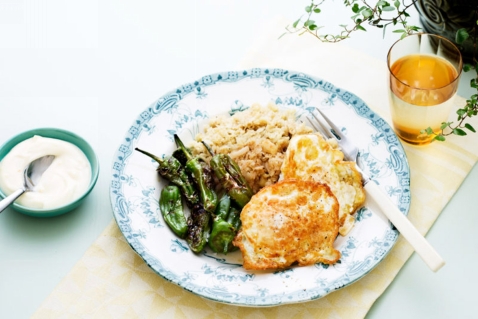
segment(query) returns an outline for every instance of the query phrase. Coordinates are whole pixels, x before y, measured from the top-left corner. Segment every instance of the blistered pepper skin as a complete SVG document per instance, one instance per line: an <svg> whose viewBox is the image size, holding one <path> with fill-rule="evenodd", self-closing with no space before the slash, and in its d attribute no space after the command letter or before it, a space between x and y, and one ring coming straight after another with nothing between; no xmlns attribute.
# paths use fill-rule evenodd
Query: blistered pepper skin
<svg viewBox="0 0 478 319"><path fill-rule="evenodd" d="M238 165L230 156L223 154L215 154L211 148L206 142L202 141L203 144L212 157L210 161L210 165L216 177L219 181L224 190L228 193L232 200L241 208L245 206L250 200L253 195L252 189L243 175Z"/></svg>
<svg viewBox="0 0 478 319"><path fill-rule="evenodd" d="M224 194L219 201L213 221L211 234L209 238L209 246L214 252L226 254L237 249L232 243L240 227L240 210L232 206L231 205L231 200L228 194Z"/></svg>
<svg viewBox="0 0 478 319"><path fill-rule="evenodd" d="M204 248L208 242L210 234L210 224L211 214L204 209L201 205L195 205L192 209L187 221L188 228L186 236L186 240L191 250L195 253L200 253Z"/></svg>
<svg viewBox="0 0 478 319"><path fill-rule="evenodd" d="M181 238L185 238L188 229L187 224L186 218L184 214L181 196L180 191L178 186L174 185L167 186L161 191L159 203L160 210L164 220L174 233Z"/></svg>
<svg viewBox="0 0 478 319"><path fill-rule="evenodd" d="M238 165L227 155L218 154L213 156L210 162L211 167L222 186L230 196L232 200L242 208L249 202L253 194L252 190L243 176Z"/></svg>
<svg viewBox="0 0 478 319"><path fill-rule="evenodd" d="M184 145L177 135L175 133L174 138L176 143L179 148L183 151L184 155L187 160L185 167L186 171L191 175L197 188L199 194L200 202L205 210L213 214L218 200L217 195L213 189L211 180L212 180L210 169L208 164L198 157L194 157L190 152Z"/></svg>
<svg viewBox="0 0 478 319"><path fill-rule="evenodd" d="M141 149L135 147L135 150L140 152L146 155L154 160L159 164L157 170L157 171L161 176L179 187L181 191L184 196L189 207L191 207L199 202L199 197L190 178L186 173L184 168L181 164L177 159L173 157L169 157L161 158Z"/></svg>

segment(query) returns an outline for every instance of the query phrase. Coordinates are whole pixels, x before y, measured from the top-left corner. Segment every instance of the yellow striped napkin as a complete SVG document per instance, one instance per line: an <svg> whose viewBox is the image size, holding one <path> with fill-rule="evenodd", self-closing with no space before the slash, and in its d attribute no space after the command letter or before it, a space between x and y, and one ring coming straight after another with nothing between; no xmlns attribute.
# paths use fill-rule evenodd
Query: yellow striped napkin
<svg viewBox="0 0 478 319"><path fill-rule="evenodd" d="M32 318L35 318L233 318L363 318L374 302L384 291L413 252L410 246L401 237L388 256L369 274L354 284L328 295L321 299L305 303L265 308L250 308L227 305L203 299L186 291L156 275L133 251L124 239L116 224L112 222L81 259L44 302ZM311 37L290 35L278 40L279 33L288 22L281 20L270 22L241 64L239 68L264 67L276 67L315 75L359 96L376 112L389 122L386 71L385 62L377 60L338 44L322 44ZM416 147L404 145L411 169L411 208L408 216L421 233L426 233L478 159L478 143L469 143L469 138L452 138L445 143L434 143L426 147ZM476 119L473 124L478 127Z"/></svg>

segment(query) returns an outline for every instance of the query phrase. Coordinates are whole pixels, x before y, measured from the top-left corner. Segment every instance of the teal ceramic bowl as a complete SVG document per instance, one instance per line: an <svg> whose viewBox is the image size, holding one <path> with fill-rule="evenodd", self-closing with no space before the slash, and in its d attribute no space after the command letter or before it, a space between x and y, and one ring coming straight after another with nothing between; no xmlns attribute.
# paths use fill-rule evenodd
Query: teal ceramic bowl
<svg viewBox="0 0 478 319"><path fill-rule="evenodd" d="M37 128L19 134L10 139L0 147L0 161L9 153L11 149L19 143L36 135L44 137L59 139L73 144L80 148L86 156L90 163L91 167L91 180L87 189L81 197L65 205L56 208L46 209L37 209L27 207L14 203L10 206L17 211L27 215L38 217L50 217L60 215L71 211L79 206L92 191L97 181L99 173L99 162L96 154L88 142L79 136L71 132L65 130L54 128ZM6 196L0 188L0 196L3 200Z"/></svg>

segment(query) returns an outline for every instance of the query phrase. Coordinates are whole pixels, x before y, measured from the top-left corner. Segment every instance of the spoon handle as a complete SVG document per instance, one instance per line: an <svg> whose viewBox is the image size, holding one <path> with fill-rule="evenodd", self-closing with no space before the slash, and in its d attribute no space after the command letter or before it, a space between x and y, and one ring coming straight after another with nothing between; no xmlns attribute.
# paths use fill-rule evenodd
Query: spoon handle
<svg viewBox="0 0 478 319"><path fill-rule="evenodd" d="M5 198L1 201L0 202L0 213L16 200L19 196L23 194L26 191L23 189L19 189Z"/></svg>

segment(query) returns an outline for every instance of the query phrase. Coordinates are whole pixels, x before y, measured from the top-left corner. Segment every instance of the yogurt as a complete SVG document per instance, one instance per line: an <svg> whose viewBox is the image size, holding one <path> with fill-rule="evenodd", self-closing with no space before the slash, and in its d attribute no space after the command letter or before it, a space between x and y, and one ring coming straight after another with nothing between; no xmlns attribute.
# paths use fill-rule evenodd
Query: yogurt
<svg viewBox="0 0 478 319"><path fill-rule="evenodd" d="M44 172L34 191L26 192L17 199L16 203L26 207L38 209L47 209L59 207L69 203L77 199L83 195L88 188L91 178L91 166L85 154L76 146L68 142L52 138L46 138L37 135L16 145L0 162L0 188L4 194L8 195L23 187L24 171L31 161L46 155L54 155L56 156L50 167Z"/></svg>

